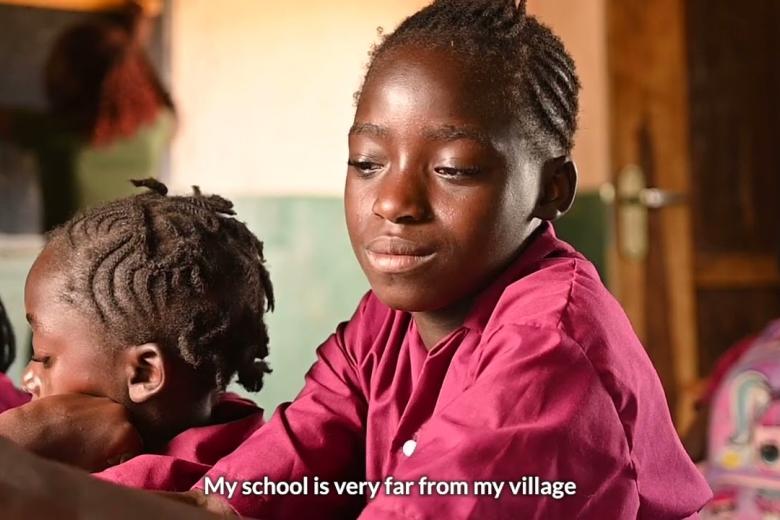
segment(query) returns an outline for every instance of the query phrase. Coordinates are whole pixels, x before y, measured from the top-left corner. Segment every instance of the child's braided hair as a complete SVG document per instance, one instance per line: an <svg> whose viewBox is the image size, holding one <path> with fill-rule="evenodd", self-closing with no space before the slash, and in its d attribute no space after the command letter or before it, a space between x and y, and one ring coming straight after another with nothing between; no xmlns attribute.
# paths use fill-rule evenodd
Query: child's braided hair
<svg viewBox="0 0 780 520"><path fill-rule="evenodd" d="M167 187L153 178L132 183L148 188L148 192L115 201L79 215L52 233L51 244L66 247L65 261L68 283L64 294L66 301L88 310L121 345L137 345L153 342L181 357L187 364L223 389L237 372L239 383L252 392L262 388L264 374L270 372L265 359L268 354L268 334L263 318L265 309L272 310L274 303L273 291L268 272L264 266L263 245L234 214L232 202L216 195L202 195L196 186L192 196L167 196Z"/></svg>

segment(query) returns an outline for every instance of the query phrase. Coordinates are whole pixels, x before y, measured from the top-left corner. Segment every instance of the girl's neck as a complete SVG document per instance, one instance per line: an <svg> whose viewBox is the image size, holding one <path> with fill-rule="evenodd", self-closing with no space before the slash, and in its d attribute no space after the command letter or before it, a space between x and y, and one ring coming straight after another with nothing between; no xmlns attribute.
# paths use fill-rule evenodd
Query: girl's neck
<svg viewBox="0 0 780 520"><path fill-rule="evenodd" d="M491 276L487 277L488 282L480 289L450 306L435 311L411 312L419 334L427 350L433 349L438 342L455 330L462 326L473 305L476 298L482 290L495 280L525 251L528 245L544 228L542 221L534 218L534 222L530 228L527 235L516 252L498 267Z"/></svg>
<svg viewBox="0 0 780 520"><path fill-rule="evenodd" d="M412 313L418 332L427 350L429 351L434 348L439 341L460 327L461 327L473 304L473 298L466 298L446 308L434 311L416 312Z"/></svg>
<svg viewBox="0 0 780 520"><path fill-rule="evenodd" d="M211 413L215 399L210 396L191 400L193 401L179 400L172 402L168 399L162 407L157 403L142 411L138 411L133 418L133 422L142 438L144 445L144 451L152 453L162 451L174 437L188 429L208 425L211 421ZM185 402L188 406L181 406Z"/></svg>

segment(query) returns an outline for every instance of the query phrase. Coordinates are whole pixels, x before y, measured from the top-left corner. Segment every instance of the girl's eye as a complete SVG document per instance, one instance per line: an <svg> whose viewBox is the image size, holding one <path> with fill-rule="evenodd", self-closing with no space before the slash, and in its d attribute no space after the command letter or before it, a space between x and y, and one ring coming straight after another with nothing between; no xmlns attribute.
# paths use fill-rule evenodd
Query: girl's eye
<svg viewBox="0 0 780 520"><path fill-rule="evenodd" d="M479 168L466 168L444 167L437 167L433 169L436 173L445 177L457 178L461 178L474 176L479 173Z"/></svg>
<svg viewBox="0 0 780 520"><path fill-rule="evenodd" d="M375 162L363 160L349 160L348 163L349 166L357 170L360 174L365 175L369 175L377 172L382 169L383 165Z"/></svg>
<svg viewBox="0 0 780 520"><path fill-rule="evenodd" d="M51 357L49 356L42 356L38 357L36 356L32 356L31 359L32 362L39 363L45 368L49 367L51 363Z"/></svg>

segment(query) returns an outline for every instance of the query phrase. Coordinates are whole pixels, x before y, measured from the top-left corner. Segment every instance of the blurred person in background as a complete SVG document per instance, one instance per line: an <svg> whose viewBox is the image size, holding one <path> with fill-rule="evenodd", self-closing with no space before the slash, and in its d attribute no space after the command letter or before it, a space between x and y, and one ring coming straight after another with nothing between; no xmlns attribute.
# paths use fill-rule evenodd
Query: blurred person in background
<svg viewBox="0 0 780 520"><path fill-rule="evenodd" d="M130 194L131 185L127 179L159 176L168 146L175 130L175 112L172 100L150 63L144 49L151 27L150 21L160 9L151 3L129 2L120 10L95 16L75 25L59 36L48 58L44 74L48 110L44 113L27 110L0 108L0 138L32 152L37 161L43 204L43 228L47 231L64 222L80 209Z"/></svg>

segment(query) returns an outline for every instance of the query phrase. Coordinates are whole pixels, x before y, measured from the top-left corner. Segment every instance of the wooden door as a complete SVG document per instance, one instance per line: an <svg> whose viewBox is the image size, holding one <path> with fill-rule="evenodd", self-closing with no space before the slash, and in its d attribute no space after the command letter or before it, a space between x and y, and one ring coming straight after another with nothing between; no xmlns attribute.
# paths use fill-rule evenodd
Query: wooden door
<svg viewBox="0 0 780 520"><path fill-rule="evenodd" d="M780 157L775 151L780 129L780 86L778 33L780 29L780 2L769 0L734 2L730 0L607 0L612 168L618 188L629 178L642 178L651 190L632 197L618 191L614 202L615 234L610 281L644 343L658 371L679 430L684 430L692 419L696 385L710 373L716 359L736 340L761 328L768 320L780 316L780 275L778 268L780 233Z"/></svg>

